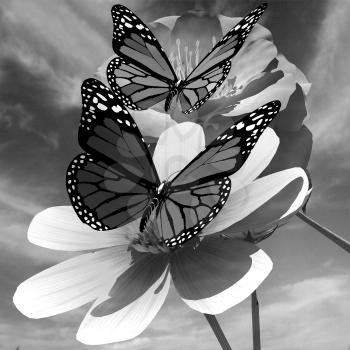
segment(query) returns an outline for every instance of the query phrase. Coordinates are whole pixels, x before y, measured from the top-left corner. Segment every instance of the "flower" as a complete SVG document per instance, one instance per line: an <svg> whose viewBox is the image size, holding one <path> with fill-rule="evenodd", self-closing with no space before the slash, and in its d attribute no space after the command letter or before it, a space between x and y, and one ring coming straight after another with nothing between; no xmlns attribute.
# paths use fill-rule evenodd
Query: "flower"
<svg viewBox="0 0 350 350"><path fill-rule="evenodd" d="M225 82L212 97L198 110L186 117L178 108L171 112L171 116L174 121L181 122L188 120L198 122L203 126L207 138L211 139L226 129L228 125L232 125L232 118L236 121L245 114L272 100L280 100L282 104L281 111L285 110L291 97L295 100L292 107L305 109L305 96L308 92L311 85L301 71L278 52L272 41L272 35L267 29L260 25L256 24L238 53L232 60L232 67L229 75ZM218 40L242 19L238 17L229 17L221 15L211 15L201 10L190 10L179 16L171 16L160 18L149 24L152 31L164 49L179 78L185 78ZM143 134L158 137L163 129L172 125L169 121L169 115L165 114L162 103L148 110L147 118L151 118L153 126L159 126L154 129L141 130ZM113 56L105 61L99 68L96 74L97 78L108 85L106 77L106 68ZM299 128L306 114L302 118L294 117L292 121L280 121L281 124L294 124L294 129ZM146 123L143 112L134 111L134 117L137 123L140 121ZM232 117L218 120L217 116Z"/></svg>
<svg viewBox="0 0 350 350"><path fill-rule="evenodd" d="M154 144L161 133L173 125L190 120L199 124L203 127L207 144L230 126L238 121L247 113L272 100L280 100L282 105L279 114L271 124L280 140L280 144L271 162L259 176L264 176L295 167L307 168L312 148L312 134L303 122L308 116L306 97L311 85L301 71L281 54L273 43L270 31L257 23L247 38L245 43L232 61L232 67L228 78L222 86L201 108L186 116L177 108L169 114L165 113L160 104L146 111L130 111L147 141ZM224 34L242 19L241 18L210 14L202 10L191 10L180 16L170 16L157 19L149 25L152 31L166 52L176 72L183 77L190 72L199 61ZM254 240L262 240L268 233L289 220L267 222L268 218L259 223L250 216L250 225L246 225L244 234L256 232ZM111 57L98 69L97 77L107 85L106 69ZM227 228L225 232L236 233L238 226ZM311 193L311 184L306 200ZM262 216L257 211L256 216ZM280 203L282 207L286 204Z"/></svg>
<svg viewBox="0 0 350 350"><path fill-rule="evenodd" d="M211 314L220 313L237 304L250 295L268 275L272 268L272 262L264 252L252 243L236 238L228 238L215 234L217 230L240 221L274 198L288 195L289 204L269 217L277 218L287 216L301 205L308 189L308 179L302 168L294 168L282 171L257 179L277 150L279 141L273 130L268 128L260 138L246 162L238 172L230 177L233 185L226 206L208 226L199 239L190 241L178 249L165 252L155 245L143 246L137 240L139 219L120 228L102 232L97 232L80 222L71 206L54 207L44 210L35 216L28 230L28 239L33 243L50 249L87 252L56 265L30 278L19 286L14 296L14 304L26 316L34 318L46 317L68 311L92 301L93 303L78 330L77 339L86 344L102 344L130 339L141 333L156 315L163 303L168 292L171 278L182 299L189 307L202 313ZM167 177L175 170L181 169L206 146L202 128L197 124L188 122L170 127L160 136L153 157L156 168L161 178Z"/></svg>

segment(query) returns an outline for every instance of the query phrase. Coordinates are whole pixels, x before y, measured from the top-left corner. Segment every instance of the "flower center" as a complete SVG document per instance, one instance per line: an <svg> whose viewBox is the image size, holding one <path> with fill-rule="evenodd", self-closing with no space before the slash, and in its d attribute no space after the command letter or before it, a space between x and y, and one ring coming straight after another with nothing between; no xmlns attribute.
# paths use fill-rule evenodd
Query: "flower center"
<svg viewBox="0 0 350 350"><path fill-rule="evenodd" d="M158 229L157 231L156 226L154 222L152 217L148 222L143 232L138 234L134 236L130 243L129 247L133 248L140 252L146 252L154 254L169 253L171 249L166 245L158 234Z"/></svg>
<svg viewBox="0 0 350 350"><path fill-rule="evenodd" d="M199 63L201 58L200 55L200 40L196 40L194 46L190 47L186 44L182 44L180 39L177 37L175 46L171 51L169 56L169 60L179 80L178 79L177 85L187 77ZM235 94L235 87L230 80L226 79L223 84L219 87L211 98L229 97ZM214 35L212 38L212 47L216 46L216 38Z"/></svg>

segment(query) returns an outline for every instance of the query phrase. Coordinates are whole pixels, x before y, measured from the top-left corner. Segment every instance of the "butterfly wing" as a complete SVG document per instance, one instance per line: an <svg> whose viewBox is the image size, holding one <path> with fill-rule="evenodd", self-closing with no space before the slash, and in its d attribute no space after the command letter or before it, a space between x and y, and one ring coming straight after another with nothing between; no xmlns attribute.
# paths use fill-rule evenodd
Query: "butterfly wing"
<svg viewBox="0 0 350 350"><path fill-rule="evenodd" d="M186 80L184 87L179 94L179 99L181 106L182 111L186 114L188 114L199 108L202 105L213 95L218 88L224 81L228 75L230 71L231 67L231 62L227 61L215 67L211 70L189 81Z"/></svg>
<svg viewBox="0 0 350 350"><path fill-rule="evenodd" d="M238 52L244 43L246 38L267 7L267 4L262 4L246 16L226 34L202 60L195 68L186 79L183 89L179 96L183 112L187 114L200 107L219 88L229 73L230 67L229 62Z"/></svg>
<svg viewBox="0 0 350 350"><path fill-rule="evenodd" d="M132 63L127 64L122 58L117 57L111 60L107 68L107 76L108 82L113 92L121 98L125 106L135 110L140 110L147 109L157 103L167 98L169 94L169 84L166 82L150 75L150 73Z"/></svg>
<svg viewBox="0 0 350 350"><path fill-rule="evenodd" d="M157 225L167 245L174 246L181 244L190 239L206 226L219 212L228 198L231 186L230 178L226 177L238 171L245 162L260 136L279 111L280 101L272 101L259 108L244 118L237 124L232 126L219 136L196 157L173 179L167 198L158 208Z"/></svg>
<svg viewBox="0 0 350 350"><path fill-rule="evenodd" d="M131 179L118 169L117 164L112 162L105 162L87 153L82 153L73 159L67 170L66 183L68 194L72 205L80 220L96 230L109 230L126 224L141 216L148 204L150 195L145 187Z"/></svg>
<svg viewBox="0 0 350 350"><path fill-rule="evenodd" d="M164 100L169 94L170 85L177 81L176 75L164 51L155 37L147 26L131 11L122 5L115 5L112 9L112 15L114 28L113 37L113 48L115 52L122 60L118 60L111 65L111 72L117 76L125 79L120 90L127 95L131 102L130 107L144 109L160 101L160 96ZM116 81L110 78L109 82L111 86L115 86ZM155 88L154 95L152 93Z"/></svg>
<svg viewBox="0 0 350 350"><path fill-rule="evenodd" d="M231 182L228 177L224 177L211 180L202 184L194 184L190 186L178 186L171 189L171 193L163 203L162 202L157 211L156 222L156 226L161 233L164 241L166 245L173 247L184 243L196 235L208 224L212 221L222 208L228 198L231 187Z"/></svg>
<svg viewBox="0 0 350 350"><path fill-rule="evenodd" d="M246 116L236 124L226 130L214 140L175 177L172 183L173 186L182 186L190 184L204 183L212 179L225 176L230 176L240 169L248 157L251 151L267 126L272 121L279 111L281 104L276 100L263 105Z"/></svg>
<svg viewBox="0 0 350 350"><path fill-rule="evenodd" d="M106 86L97 80L88 78L82 85L82 93L83 107L78 136L81 147L88 153L80 155L71 162L67 172L67 190L73 206L81 220L96 229L96 222L100 223L97 229L112 229L125 224L141 216L153 196L160 182L150 154L140 132L131 116L122 106L122 102L116 98Z"/></svg>

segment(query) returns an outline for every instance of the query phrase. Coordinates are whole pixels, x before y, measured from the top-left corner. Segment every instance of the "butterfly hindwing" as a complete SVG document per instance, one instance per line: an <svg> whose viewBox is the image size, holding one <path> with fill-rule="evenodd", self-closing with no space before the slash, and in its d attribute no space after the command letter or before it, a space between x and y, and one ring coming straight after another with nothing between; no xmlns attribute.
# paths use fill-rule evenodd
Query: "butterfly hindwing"
<svg viewBox="0 0 350 350"><path fill-rule="evenodd" d="M224 81L228 75L230 71L231 67L231 62L229 61L222 64L223 65L218 66L196 78L188 81L182 90L179 94L179 99L181 106L182 110L186 114L188 114L199 108L202 105L215 93L218 88Z"/></svg>
<svg viewBox="0 0 350 350"><path fill-rule="evenodd" d="M153 105L166 99L169 94L169 84L152 76L142 68L131 63L127 64L122 58L118 57L111 60L107 68L107 78L113 92L121 98L125 106L135 110L140 110L147 109Z"/></svg>
<svg viewBox="0 0 350 350"><path fill-rule="evenodd" d="M173 180L172 187L187 185L191 183L202 183L214 178L231 175L238 171L244 163L261 135L268 125L278 113L281 105L279 101L275 100L268 103L260 107L245 117L239 122L226 130L207 146L205 150L198 154Z"/></svg>
<svg viewBox="0 0 350 350"><path fill-rule="evenodd" d="M149 200L149 191L143 186L132 180L122 172L118 171L118 168L114 162L106 163L87 153L83 153L74 158L67 169L66 180L67 191L73 207L81 221L87 224L95 230L109 230L121 226L130 222L141 216L148 204Z"/></svg>
<svg viewBox="0 0 350 350"><path fill-rule="evenodd" d="M231 181L228 177L214 179L205 183L182 188L178 187L170 193L167 199L159 208L157 213L156 222L158 229L161 233L165 243L169 246L175 246L184 243L196 235L208 224L212 221L222 208L228 198L231 187Z"/></svg>

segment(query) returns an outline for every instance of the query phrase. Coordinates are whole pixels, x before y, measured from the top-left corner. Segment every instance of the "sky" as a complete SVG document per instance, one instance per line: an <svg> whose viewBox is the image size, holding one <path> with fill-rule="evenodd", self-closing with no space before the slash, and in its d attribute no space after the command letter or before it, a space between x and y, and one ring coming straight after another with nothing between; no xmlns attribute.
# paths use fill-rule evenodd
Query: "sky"
<svg viewBox="0 0 350 350"><path fill-rule="evenodd" d="M61 315L41 320L31 320L19 313L12 303L12 296L18 284L34 274L73 255L69 253L52 251L32 245L26 239L28 225L35 214L49 206L68 205L64 181L67 164L79 151L76 136L80 115L80 85L84 79L91 76L106 58L113 54L111 46L112 30L110 10L115 1L105 0L62 0L58 2L39 0L0 0L0 233L0 350L10 350L20 346L21 350L55 350L68 349L79 350L88 348L75 340L75 333L89 305ZM348 67L350 56L350 0L274 0L269 2L269 10L262 23L271 30L276 45L282 53L305 73L312 85L308 99L310 119L305 122L313 134L314 143L309 168L314 188L308 207L308 215L350 240L350 122L350 71ZM297 218L293 218L290 223L260 244L274 262L274 269L258 290L261 316L261 336L264 350L330 350L348 350L350 346L349 326L350 322L350 258L346 253ZM219 345L202 315L188 308L180 299L172 287L164 305L152 323L142 335L129 342L89 348L103 350L144 349L219 349ZM241 350L252 349L249 299L217 317L233 349ZM122 1L147 22L161 16L176 14L193 7L193 1L131 1ZM217 2L222 14L242 16L259 2L255 1L230 0Z"/></svg>

